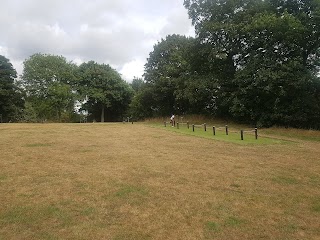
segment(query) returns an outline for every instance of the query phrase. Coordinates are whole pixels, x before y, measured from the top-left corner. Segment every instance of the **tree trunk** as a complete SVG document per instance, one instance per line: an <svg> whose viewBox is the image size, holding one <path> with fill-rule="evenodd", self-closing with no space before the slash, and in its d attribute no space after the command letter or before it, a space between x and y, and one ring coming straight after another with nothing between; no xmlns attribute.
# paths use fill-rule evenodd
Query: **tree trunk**
<svg viewBox="0 0 320 240"><path fill-rule="evenodd" d="M62 113L61 115L61 109L59 107L58 112L58 120L61 124L61 117Z"/></svg>
<svg viewBox="0 0 320 240"><path fill-rule="evenodd" d="M106 106L102 105L101 119L101 122L104 122L105 121L104 117L105 107Z"/></svg>

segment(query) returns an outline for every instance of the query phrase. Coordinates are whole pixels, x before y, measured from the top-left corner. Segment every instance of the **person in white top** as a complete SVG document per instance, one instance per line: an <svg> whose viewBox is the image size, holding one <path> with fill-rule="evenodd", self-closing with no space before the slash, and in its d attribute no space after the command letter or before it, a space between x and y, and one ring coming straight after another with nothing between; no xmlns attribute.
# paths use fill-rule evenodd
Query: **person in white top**
<svg viewBox="0 0 320 240"><path fill-rule="evenodd" d="M173 128L175 125L175 117L173 113L170 119L170 121Z"/></svg>

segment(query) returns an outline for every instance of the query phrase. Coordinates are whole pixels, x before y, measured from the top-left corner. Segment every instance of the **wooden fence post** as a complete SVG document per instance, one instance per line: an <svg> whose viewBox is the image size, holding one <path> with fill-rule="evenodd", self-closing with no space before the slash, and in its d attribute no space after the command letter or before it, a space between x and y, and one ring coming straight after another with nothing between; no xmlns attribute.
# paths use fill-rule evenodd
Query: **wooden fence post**
<svg viewBox="0 0 320 240"><path fill-rule="evenodd" d="M216 130L214 125L213 127L213 134L215 137L216 134Z"/></svg>
<svg viewBox="0 0 320 240"><path fill-rule="evenodd" d="M189 122L187 122L187 127L189 130Z"/></svg>
<svg viewBox="0 0 320 240"><path fill-rule="evenodd" d="M166 127L166 122L164 122L164 127Z"/></svg>
<svg viewBox="0 0 320 240"><path fill-rule="evenodd" d="M226 135L228 135L228 125L226 125Z"/></svg>
<svg viewBox="0 0 320 240"><path fill-rule="evenodd" d="M177 129L179 129L179 122L177 122Z"/></svg>
<svg viewBox="0 0 320 240"><path fill-rule="evenodd" d="M193 133L195 131L195 127L193 123L192 127L193 129Z"/></svg>
<svg viewBox="0 0 320 240"><path fill-rule="evenodd" d="M241 130L240 134L241 132L241 140L245 139L244 138L243 135L243 130Z"/></svg>
<svg viewBox="0 0 320 240"><path fill-rule="evenodd" d="M255 128L255 139L258 139L258 130L259 129Z"/></svg>
<svg viewBox="0 0 320 240"><path fill-rule="evenodd" d="M206 123L204 123L204 131L207 131Z"/></svg>

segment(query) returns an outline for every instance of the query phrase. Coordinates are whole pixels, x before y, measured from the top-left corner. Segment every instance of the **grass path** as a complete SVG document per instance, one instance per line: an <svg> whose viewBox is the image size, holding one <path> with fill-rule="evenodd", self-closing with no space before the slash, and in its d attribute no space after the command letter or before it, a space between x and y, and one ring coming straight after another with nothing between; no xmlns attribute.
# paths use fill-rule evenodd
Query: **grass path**
<svg viewBox="0 0 320 240"><path fill-rule="evenodd" d="M240 144L197 137L177 133L168 129L152 127L142 124L0 124L0 239L160 239L320 239L320 143L316 141L301 140L291 144L274 143L262 144Z"/></svg>

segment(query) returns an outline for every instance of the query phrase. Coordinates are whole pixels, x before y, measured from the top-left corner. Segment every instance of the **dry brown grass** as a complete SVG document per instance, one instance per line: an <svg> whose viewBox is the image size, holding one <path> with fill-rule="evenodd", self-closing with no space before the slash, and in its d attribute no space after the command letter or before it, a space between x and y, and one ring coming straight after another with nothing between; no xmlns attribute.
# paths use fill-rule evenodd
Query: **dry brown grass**
<svg viewBox="0 0 320 240"><path fill-rule="evenodd" d="M184 135L141 124L0 124L0 239L162 239L320 239L320 142L300 140L292 144L270 145L241 145Z"/></svg>

